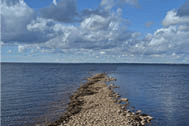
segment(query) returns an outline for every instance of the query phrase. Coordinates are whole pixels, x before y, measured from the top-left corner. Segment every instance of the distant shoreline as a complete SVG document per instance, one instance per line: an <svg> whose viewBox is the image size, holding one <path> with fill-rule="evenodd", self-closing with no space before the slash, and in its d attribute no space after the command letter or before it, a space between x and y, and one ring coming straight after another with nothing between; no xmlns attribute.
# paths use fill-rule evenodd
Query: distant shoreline
<svg viewBox="0 0 189 126"><path fill-rule="evenodd" d="M122 125L126 126L131 125L136 125L142 126L146 124L146 123L150 123L152 119L152 117L141 113L143 112L139 110L134 113L127 110L128 102L127 98L120 98L119 94L114 91L115 90L113 89L118 87L112 84L108 85L105 83L108 82L116 80L116 79L109 77L104 73L100 73L88 78L86 83L80 86L74 94L70 96L70 102L68 103L67 112L57 120L54 122L50 123L46 122L48 126L62 126L83 125L113 125L117 125L121 126ZM123 103L125 104L120 104Z"/></svg>
<svg viewBox="0 0 189 126"><path fill-rule="evenodd" d="M108 63L107 62L101 63L96 62L98 63L93 62L95 63L85 62L83 62L79 63L81 62L76 63L70 62L0 62L2 64L66 64L64 65L71 64L75 65L82 64L113 64L111 65L115 64L126 65L124 64L131 65L189 65L189 63L121 63L123 62L119 63L115 62L116 63L110 63L112 62Z"/></svg>

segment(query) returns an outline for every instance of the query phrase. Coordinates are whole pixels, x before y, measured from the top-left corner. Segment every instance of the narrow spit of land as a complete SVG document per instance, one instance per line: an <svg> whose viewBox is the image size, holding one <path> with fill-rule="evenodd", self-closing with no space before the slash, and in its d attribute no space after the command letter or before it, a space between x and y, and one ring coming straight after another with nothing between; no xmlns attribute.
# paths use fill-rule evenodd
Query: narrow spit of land
<svg viewBox="0 0 189 126"><path fill-rule="evenodd" d="M52 123L46 124L49 126L131 126L129 125L136 126L142 126L148 123L152 120L152 117L145 114L142 114L140 110L136 111L135 113L130 111L126 109L128 104L128 102L127 98L120 98L119 94L117 94L114 90L115 86L111 84L109 85L105 84L108 82L116 80L116 79L109 77L104 73L100 73L88 78L88 81L84 84L79 87L75 93L71 96L70 97L70 102L68 103L67 112L58 120ZM120 103L124 103L125 104L120 104Z"/></svg>

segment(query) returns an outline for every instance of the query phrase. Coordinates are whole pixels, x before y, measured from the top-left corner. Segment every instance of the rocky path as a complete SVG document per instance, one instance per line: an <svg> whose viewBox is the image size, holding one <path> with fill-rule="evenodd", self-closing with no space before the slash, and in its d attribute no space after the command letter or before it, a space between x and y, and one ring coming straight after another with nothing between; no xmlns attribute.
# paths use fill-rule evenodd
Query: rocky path
<svg viewBox="0 0 189 126"><path fill-rule="evenodd" d="M112 81L116 80L115 79L108 77L106 74L102 73L101 74L97 74L89 78L88 79L88 80L85 84L81 85L75 93L71 96L70 97L70 103L68 104L67 111L60 119L52 123L48 124L48 126L131 126L129 125L136 126L140 126L144 125L152 120L152 117L149 116L145 114L141 114L140 110L135 113L131 112L125 108L128 104L128 102L127 98L120 98L120 97L114 90L115 86L111 85L107 85L106 82ZM125 104L120 104L120 103L124 103Z"/></svg>

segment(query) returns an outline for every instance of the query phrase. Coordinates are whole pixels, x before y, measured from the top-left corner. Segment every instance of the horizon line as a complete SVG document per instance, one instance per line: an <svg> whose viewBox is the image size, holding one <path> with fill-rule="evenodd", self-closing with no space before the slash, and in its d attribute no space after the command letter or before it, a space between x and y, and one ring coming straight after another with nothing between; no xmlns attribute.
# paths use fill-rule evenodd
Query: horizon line
<svg viewBox="0 0 189 126"><path fill-rule="evenodd" d="M1 62L3 61L0 62L1 64L4 63L27 63L25 64L29 63L27 64L31 63L29 64L34 63L38 64L36 63L41 64L166 64L169 65L167 64L174 65L189 65L189 63L166 63L160 62L162 63L156 62L158 63L154 62L7 62L5 61Z"/></svg>

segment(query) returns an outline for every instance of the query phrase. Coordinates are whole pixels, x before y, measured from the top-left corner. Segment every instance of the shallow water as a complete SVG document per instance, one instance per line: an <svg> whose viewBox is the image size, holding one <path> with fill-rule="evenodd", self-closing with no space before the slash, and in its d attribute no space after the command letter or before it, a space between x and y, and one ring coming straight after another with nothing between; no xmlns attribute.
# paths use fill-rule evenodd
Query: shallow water
<svg viewBox="0 0 189 126"><path fill-rule="evenodd" d="M110 75L117 78L116 84L120 86L120 88L116 90L120 93L122 97L128 97L131 108L139 109L155 118L152 122L153 126L159 125L168 126L189 126L189 91L189 65L165 65L125 64L36 64L4 63L1 65L2 73L1 81L2 86L1 97L1 106L2 126L10 126L33 125L37 123L40 123L46 120L49 121L56 119L63 113L70 94L78 88L85 80L91 74L102 72L106 72Z"/></svg>

